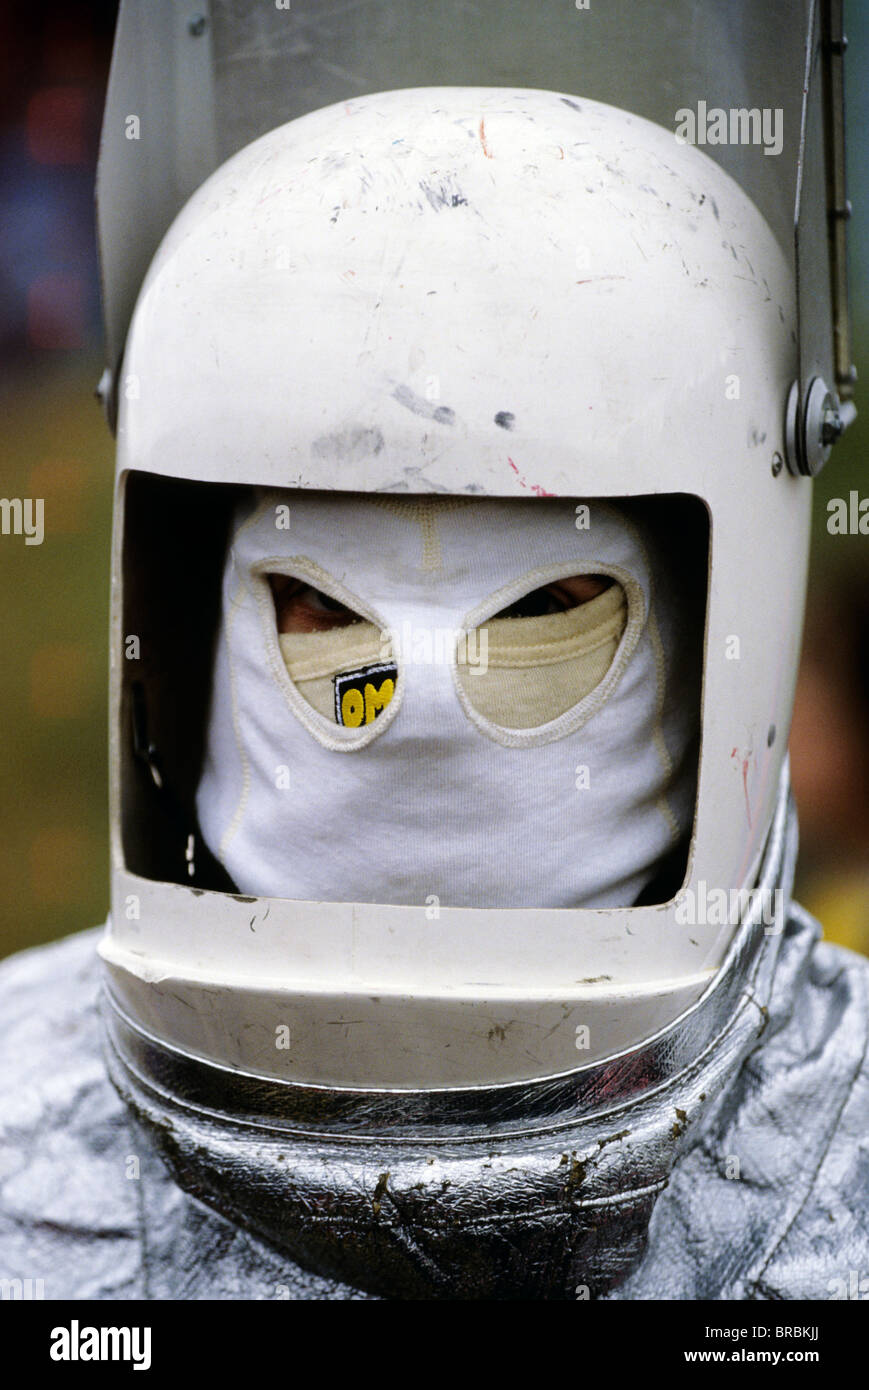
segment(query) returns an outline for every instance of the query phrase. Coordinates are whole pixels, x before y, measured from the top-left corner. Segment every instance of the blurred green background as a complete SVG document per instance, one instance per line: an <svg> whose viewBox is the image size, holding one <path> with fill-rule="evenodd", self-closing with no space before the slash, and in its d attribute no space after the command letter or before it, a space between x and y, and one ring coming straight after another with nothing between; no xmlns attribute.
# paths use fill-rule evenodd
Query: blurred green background
<svg viewBox="0 0 869 1390"><path fill-rule="evenodd" d="M0 497L45 498L45 541L28 547L20 536L0 536L0 730L0 955L103 920L108 899L106 707L108 599L113 444L92 392L102 372L98 277L93 210L95 165L116 4L64 4L50 0L37 6L2 4L0 19Z"/></svg>
<svg viewBox="0 0 869 1390"><path fill-rule="evenodd" d="M94 924L104 919L108 901L106 709L109 569L113 444L93 395L102 367L93 193L100 116L107 78L115 4L46 0L38 6L0 8L0 496L45 498L46 542L28 548L21 537L0 537L0 730L0 955ZM800 897L822 917L827 936L869 951L869 537L829 535L826 502L854 490L869 497L864 459L869 438L869 396L860 384L857 397L859 417L816 484L811 591L791 750L801 824ZM855 209L850 242L854 360L869 380L869 144L869 6L846 4L848 51L849 193Z"/></svg>

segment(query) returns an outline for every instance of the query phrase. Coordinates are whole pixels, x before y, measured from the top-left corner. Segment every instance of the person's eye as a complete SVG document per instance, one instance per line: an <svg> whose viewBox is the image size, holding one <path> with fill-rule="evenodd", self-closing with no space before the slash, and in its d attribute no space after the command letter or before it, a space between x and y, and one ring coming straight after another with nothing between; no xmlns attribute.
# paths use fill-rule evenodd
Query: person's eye
<svg viewBox="0 0 869 1390"><path fill-rule="evenodd" d="M274 599L278 631L282 633L324 631L362 621L360 615L352 611L339 601L300 580L287 576L274 574L268 576Z"/></svg>
<svg viewBox="0 0 869 1390"><path fill-rule="evenodd" d="M305 586L298 595L298 600L315 611L323 612L331 614L345 614L353 618L355 615L341 603L328 595L309 586Z"/></svg>
<svg viewBox="0 0 869 1390"><path fill-rule="evenodd" d="M612 584L611 577L599 575L582 575L571 577L534 590L495 615L496 618L516 618L544 616L568 610L587 602L596 597Z"/></svg>

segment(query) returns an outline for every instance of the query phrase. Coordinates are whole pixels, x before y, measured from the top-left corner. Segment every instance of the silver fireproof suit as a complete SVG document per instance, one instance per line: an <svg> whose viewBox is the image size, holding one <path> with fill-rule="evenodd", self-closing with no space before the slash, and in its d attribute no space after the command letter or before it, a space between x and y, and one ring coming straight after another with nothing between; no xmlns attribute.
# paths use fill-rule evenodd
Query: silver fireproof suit
<svg viewBox="0 0 869 1390"><path fill-rule="evenodd" d="M789 898L796 847L796 818L784 787L762 870L765 887L782 889L774 928L746 919L713 986L695 1008L651 1042L619 1058L549 1082L513 1088L471 1110L431 1111L387 1096L316 1103L308 1095L278 1117L268 1090L228 1078L224 1095L192 1060L187 1070L115 1020L106 1029L94 930L8 959L0 972L0 1280L38 1281L46 1299L337 1299L382 1295L413 1298L804 1299L869 1298L869 961L819 940L819 926Z"/></svg>

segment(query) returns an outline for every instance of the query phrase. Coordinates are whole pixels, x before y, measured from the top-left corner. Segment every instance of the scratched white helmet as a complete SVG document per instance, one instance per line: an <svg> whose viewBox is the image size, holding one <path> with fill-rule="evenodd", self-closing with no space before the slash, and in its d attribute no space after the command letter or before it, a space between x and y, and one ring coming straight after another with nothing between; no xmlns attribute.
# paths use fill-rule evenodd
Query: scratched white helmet
<svg viewBox="0 0 869 1390"><path fill-rule="evenodd" d="M261 137L220 168L185 206L153 259L128 333L118 427L122 536L116 629L114 913L102 951L120 1009L170 1048L260 1077L345 1087L444 1088L552 1077L641 1043L696 1003L719 969L741 916L708 910L712 895L755 887L779 793L800 637L811 485L783 467L786 398L796 373L793 280L778 242L749 198L709 157L657 126L612 107L534 90L421 89L370 96L315 112ZM596 686L529 729L473 718L474 680L442 683L444 708L420 723L414 681L434 679L395 652L396 700L360 733L286 700L294 681L273 667L277 641L265 572L283 569L395 629L435 589L443 622L475 627L522 590L589 567L626 595L626 615ZM419 524L358 497L467 499L439 522L444 566L412 569ZM459 855L449 824L482 781L495 792L472 806L483 845L454 894L436 862ZM411 788L420 759L441 757L454 738L462 772L456 786ZM396 850L421 796L432 811L412 845L433 850L416 880ZM702 706L689 659L673 657L680 614L703 658ZM367 879L341 869L371 819ZM666 890L633 873L682 850ZM673 554L691 557L690 590L668 596ZM201 867L210 851L237 891L217 891ZM256 852L271 834L280 841L261 867ZM558 815L539 838L548 796ZM586 865L607 864L588 892ZM343 667L368 669L354 649ZM275 1046L283 1024L293 1044Z"/></svg>
<svg viewBox="0 0 869 1390"><path fill-rule="evenodd" d="M836 153L827 208L819 93L838 90L819 81L820 34L795 1L793 27L751 11L756 43L746 55L731 17L710 12L709 52L737 113L709 123L710 68L675 37L692 26L642 26L617 5L582 16L545 4L528 42L526 87L500 75L494 3L462 19L479 85L468 85L454 36L413 0L420 64L372 40L365 95L346 95L353 37L305 17L258 13L262 44L246 42L236 6L219 1L188 27L175 6L123 0L104 131L100 206L109 362L102 393L118 434L112 693L112 916L104 941L110 1068L119 1088L154 1129L179 1181L318 1270L385 1293L567 1288L578 1260L601 1288L631 1259L689 1114L718 1094L724 1063L754 1046L774 953L761 947L782 925L794 849L785 755L802 621L812 475L847 420L847 354L841 273L841 170ZM755 128L739 115L760 77L781 151L713 145L708 133ZM648 1090L647 1121L618 1146L599 1115ZM687 1066L696 1085L673 1118L664 1083ZM313 632L284 621L286 595L319 614ZM572 607L534 609L535 595L575 584ZM327 50L330 90L310 91L307 63ZM550 1223L526 1222L529 1191L549 1203ZM611 1202L614 1265L598 1204ZM279 25L303 25L305 43L288 45ZM130 141L129 112L141 114L142 147ZM391 34L391 6L371 1ZM150 41L162 63L138 61Z"/></svg>

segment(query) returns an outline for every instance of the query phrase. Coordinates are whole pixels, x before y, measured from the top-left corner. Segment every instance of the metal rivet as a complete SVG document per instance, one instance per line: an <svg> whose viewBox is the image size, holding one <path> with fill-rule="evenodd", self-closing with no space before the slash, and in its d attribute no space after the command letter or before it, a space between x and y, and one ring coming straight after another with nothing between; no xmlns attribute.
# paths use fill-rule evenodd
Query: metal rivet
<svg viewBox="0 0 869 1390"><path fill-rule="evenodd" d="M199 15L191 20L188 26L188 30L191 36L195 37L199 37L204 33L207 22L205 15Z"/></svg>
<svg viewBox="0 0 869 1390"><path fill-rule="evenodd" d="M783 459L780 453L775 452L772 458L771 469L773 477L778 477L782 471L783 465Z"/></svg>

